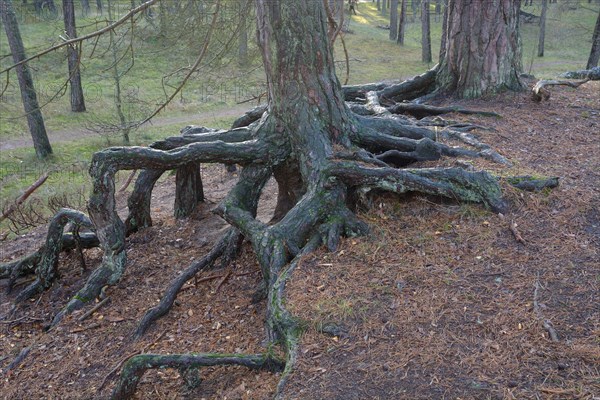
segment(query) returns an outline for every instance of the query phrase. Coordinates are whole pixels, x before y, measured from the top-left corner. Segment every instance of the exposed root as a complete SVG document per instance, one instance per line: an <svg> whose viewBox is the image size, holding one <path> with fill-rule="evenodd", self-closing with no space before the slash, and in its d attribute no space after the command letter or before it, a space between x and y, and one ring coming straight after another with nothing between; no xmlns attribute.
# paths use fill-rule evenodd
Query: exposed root
<svg viewBox="0 0 600 400"><path fill-rule="evenodd" d="M55 279L59 255L63 250L75 248L79 246L86 248L95 247L99 244L94 234L86 235L82 238L78 235L63 235L63 229L70 222L77 227L94 228L86 215L78 211L64 208L60 210L52 219L49 226L45 244L40 250L15 262L4 265L0 268L2 278L10 277L8 288L11 289L16 279L35 268L36 279L16 296L15 305L50 287Z"/></svg>
<svg viewBox="0 0 600 400"><path fill-rule="evenodd" d="M542 177L538 178L526 175L528 176L516 176L504 178L509 184L521 190L528 191L540 191L548 188L550 189L558 187L559 183L559 177Z"/></svg>
<svg viewBox="0 0 600 400"><path fill-rule="evenodd" d="M3 375L8 373L19 366L29 353L30 351L30 347L24 347L17 356L3 371Z"/></svg>
<svg viewBox="0 0 600 400"><path fill-rule="evenodd" d="M576 88L589 81L591 79L587 78L580 81L576 81L548 80L541 80L536 83L532 90L532 100L539 102L545 100L549 100L551 96L551 92L546 87L560 85Z"/></svg>
<svg viewBox="0 0 600 400"><path fill-rule="evenodd" d="M283 367L283 363L269 354L256 354L252 355L240 354L227 354L209 353L204 354L163 355L147 354L140 354L129 359L124 365L120 380L118 384L115 388L111 396L111 400L124 400L132 397L141 378L146 370L160 368L175 368L181 370L210 366L229 365L235 365L244 366L251 369L264 369L275 372L280 371Z"/></svg>
<svg viewBox="0 0 600 400"><path fill-rule="evenodd" d="M178 293L186 282L196 275L199 272L210 268L214 263L216 259L222 256L227 248L231 245L235 246L237 239L237 232L232 229L226 233L224 237L214 246L208 254L201 259L195 262L174 280L169 286L158 305L148 310L142 318L134 334L134 338L139 339L147 330L152 323L167 313L171 308L175 300Z"/></svg>
<svg viewBox="0 0 600 400"><path fill-rule="evenodd" d="M401 170L386 168L373 169L355 165L339 163L332 168L331 173L345 181L348 185L372 188L398 193L415 192L437 195L456 200L483 204L495 212L504 212L507 206L503 198L497 179L486 172L471 172L458 168L405 169Z"/></svg>
<svg viewBox="0 0 600 400"><path fill-rule="evenodd" d="M500 114L493 112L475 110L465 109L464 108L455 106L439 107L429 105L409 103L396 103L396 104L387 108L388 111L395 114L407 114L419 119L421 119L430 116L434 116L449 113L456 113L470 115L478 115L495 117L500 118Z"/></svg>

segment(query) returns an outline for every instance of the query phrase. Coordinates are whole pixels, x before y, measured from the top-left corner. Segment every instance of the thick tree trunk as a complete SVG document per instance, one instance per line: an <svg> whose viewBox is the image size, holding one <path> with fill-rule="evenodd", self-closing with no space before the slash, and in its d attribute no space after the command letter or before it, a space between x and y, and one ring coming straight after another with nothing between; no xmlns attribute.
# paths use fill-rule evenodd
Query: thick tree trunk
<svg viewBox="0 0 600 400"><path fill-rule="evenodd" d="M403 45L404 45L405 34L406 20L407 7L406 4L407 0L401 0L401 6L399 19L398 24L398 31L397 40L398 44Z"/></svg>
<svg viewBox="0 0 600 400"><path fill-rule="evenodd" d="M398 0L391 0L390 5L390 26L389 39L392 40L396 40L398 35Z"/></svg>
<svg viewBox="0 0 600 400"><path fill-rule="evenodd" d="M439 59L438 63L441 64L445 56L446 44L448 40L447 36L448 32L447 33L448 19L448 7L446 4L444 7L444 11L442 17L441 40L439 55Z"/></svg>
<svg viewBox="0 0 600 400"><path fill-rule="evenodd" d="M29 128L36 154L40 158L44 158L51 154L52 150L46 131L43 118L38 104L37 95L28 64L23 64L16 67L20 90ZM0 14L2 22L4 26L14 63L18 63L26 58L25 52L16 16L10 0L0 0Z"/></svg>
<svg viewBox="0 0 600 400"><path fill-rule="evenodd" d="M421 21L422 25L422 38L421 42L422 48L422 61L426 63L430 63L432 61L431 46L430 21L430 4L429 0L423 0L422 3Z"/></svg>
<svg viewBox="0 0 600 400"><path fill-rule="evenodd" d="M83 92L79 64L80 66L80 45L75 45L67 47L68 55L68 67L69 73L71 110L74 112L84 112L86 110ZM75 15L74 0L63 0L63 15L65 30L69 40L77 37L76 30Z"/></svg>
<svg viewBox="0 0 600 400"><path fill-rule="evenodd" d="M586 67L589 70L598 65L600 58L600 10L599 12L592 38L592 46Z"/></svg>
<svg viewBox="0 0 600 400"><path fill-rule="evenodd" d="M445 54L437 76L438 87L443 91L465 98L472 98L505 90L522 90L524 87L519 77L522 68L521 57L521 45L518 28L519 0L474 0L467 2L456 0L449 0L448 9L447 39Z"/></svg>
<svg viewBox="0 0 600 400"><path fill-rule="evenodd" d="M546 26L546 19L548 0L542 0L542 6L540 18L540 28L538 44L538 57L543 57L544 55L545 30Z"/></svg>

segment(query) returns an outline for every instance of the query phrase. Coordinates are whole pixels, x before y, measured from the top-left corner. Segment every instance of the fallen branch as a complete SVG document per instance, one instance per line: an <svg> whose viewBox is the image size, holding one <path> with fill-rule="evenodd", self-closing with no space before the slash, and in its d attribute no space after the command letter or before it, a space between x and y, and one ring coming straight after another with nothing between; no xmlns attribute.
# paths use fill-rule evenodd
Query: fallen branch
<svg viewBox="0 0 600 400"><path fill-rule="evenodd" d="M517 228L517 225L515 221L513 220L512 220L509 225L511 231L513 235L517 241L518 242L525 245L526 243Z"/></svg>
<svg viewBox="0 0 600 400"><path fill-rule="evenodd" d="M18 206L20 205L36 190L48 179L48 173L45 173L26 190L22 195L17 198L13 204L9 206L6 210L5 209L0 217L0 222L1 222L17 209Z"/></svg>
<svg viewBox="0 0 600 400"><path fill-rule="evenodd" d="M541 80L536 83L532 90L532 100L539 102L544 100L548 101L551 96L551 92L545 88L551 86L555 86L559 85L573 87L571 88L576 88L589 81L591 79L587 78L581 81L577 81L549 80Z"/></svg>
<svg viewBox="0 0 600 400"><path fill-rule="evenodd" d="M533 304L534 306L534 311L536 315L542 322L544 328L548 333L550 337L553 342L559 342L558 335L552 324L549 320L545 319L540 309L538 302L538 293L540 285L539 282L539 273L538 275L535 284Z"/></svg>
<svg viewBox="0 0 600 400"><path fill-rule="evenodd" d="M110 297L106 297L98 303L91 309L78 318L78 321L81 322L88 318L90 316L99 309L110 300Z"/></svg>

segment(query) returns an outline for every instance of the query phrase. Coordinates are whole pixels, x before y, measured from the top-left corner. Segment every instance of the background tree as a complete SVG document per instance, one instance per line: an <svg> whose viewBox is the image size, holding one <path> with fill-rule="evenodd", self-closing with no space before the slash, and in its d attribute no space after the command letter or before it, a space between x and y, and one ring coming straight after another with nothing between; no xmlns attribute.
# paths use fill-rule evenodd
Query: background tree
<svg viewBox="0 0 600 400"><path fill-rule="evenodd" d="M521 51L518 22L520 0L475 0L468 3L456 0L450 0L448 6L447 28L445 53L437 75L438 88L445 92L454 94L459 97L471 98L504 90L523 90L523 85L519 77L522 70Z"/></svg>
<svg viewBox="0 0 600 400"><path fill-rule="evenodd" d="M390 26L389 39L392 40L396 40L398 35L398 0L391 0L390 3Z"/></svg>
<svg viewBox="0 0 600 400"><path fill-rule="evenodd" d="M401 45L404 45L405 34L406 22L406 18L407 8L406 1L408 0L400 0L400 11L398 23L398 28L397 43Z"/></svg>
<svg viewBox="0 0 600 400"><path fill-rule="evenodd" d="M71 110L74 112L84 112L86 109L81 81L80 66L80 44L76 44L67 47L67 55L69 77ZM63 16L66 34L68 39L77 38L75 16L74 0L63 0Z"/></svg>
<svg viewBox="0 0 600 400"><path fill-rule="evenodd" d="M589 57L587 62L586 69L590 69L598 65L600 58L600 10L598 16L595 26L592 38L592 45Z"/></svg>
<svg viewBox="0 0 600 400"><path fill-rule="evenodd" d="M539 20L540 28L538 46L538 57L543 57L544 55L545 27L546 29L546 16L547 12L548 0L542 0L541 10L540 21Z"/></svg>
<svg viewBox="0 0 600 400"><path fill-rule="evenodd" d="M52 149L47 134L42 114L38 104L37 95L34 85L33 79L30 72L29 66L25 63L16 67L16 71L17 75L23 104L27 119L29 129L38 158L44 158L52 153ZM27 58L26 55L17 20L10 0L0 0L0 15L4 26L12 56L14 62L18 63Z"/></svg>
<svg viewBox="0 0 600 400"><path fill-rule="evenodd" d="M421 4L422 6L421 14L422 36L421 44L422 50L422 61L429 64L432 60L431 45L430 20L430 4L429 0L423 0Z"/></svg>

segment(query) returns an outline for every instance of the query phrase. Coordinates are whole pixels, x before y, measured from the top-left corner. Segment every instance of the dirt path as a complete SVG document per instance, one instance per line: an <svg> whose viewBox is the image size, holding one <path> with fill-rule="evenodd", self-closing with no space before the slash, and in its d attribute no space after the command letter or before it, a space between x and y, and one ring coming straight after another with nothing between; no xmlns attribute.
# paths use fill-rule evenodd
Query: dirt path
<svg viewBox="0 0 600 400"><path fill-rule="evenodd" d="M175 117L167 117L157 118L153 120L141 129L148 127L160 127L174 125L179 125L173 130L173 135L178 134L180 128L187 124L198 124L218 118L240 116L246 111L252 107L252 105L245 104L219 110L207 112L195 115L187 115ZM59 143L81 138L88 137L95 134L85 129L67 129L58 131L49 131L48 134L51 144ZM31 147L33 146L31 137L24 135L16 138L4 139L0 140L0 151Z"/></svg>

